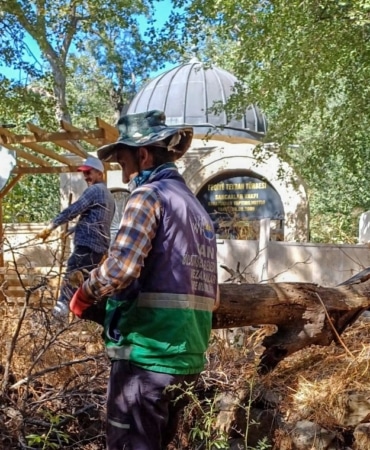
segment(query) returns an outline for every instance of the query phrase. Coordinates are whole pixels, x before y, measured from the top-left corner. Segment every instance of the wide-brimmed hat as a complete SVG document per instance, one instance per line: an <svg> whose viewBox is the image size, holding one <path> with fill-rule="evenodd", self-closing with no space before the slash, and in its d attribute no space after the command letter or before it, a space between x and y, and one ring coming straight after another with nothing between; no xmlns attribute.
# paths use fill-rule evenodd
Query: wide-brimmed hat
<svg viewBox="0 0 370 450"><path fill-rule="evenodd" d="M117 123L117 127L119 131L119 139L114 143L103 146L97 152L99 159L109 162L117 162L117 151L121 148L136 148L149 146L165 148L169 151L175 152L175 160L179 159L190 147L193 135L193 128L187 125L177 126L167 126L165 123L166 117L163 111L153 110L143 113L129 114L121 117Z"/></svg>
<svg viewBox="0 0 370 450"><path fill-rule="evenodd" d="M83 165L80 166L76 169L79 171L88 171L92 168L99 171L103 173L104 171L104 166L101 160L93 156L88 156Z"/></svg>

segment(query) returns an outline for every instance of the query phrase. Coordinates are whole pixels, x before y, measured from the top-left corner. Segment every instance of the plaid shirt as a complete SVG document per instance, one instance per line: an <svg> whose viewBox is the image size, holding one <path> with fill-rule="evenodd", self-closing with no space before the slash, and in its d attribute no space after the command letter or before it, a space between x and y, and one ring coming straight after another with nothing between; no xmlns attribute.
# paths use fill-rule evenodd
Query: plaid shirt
<svg viewBox="0 0 370 450"><path fill-rule="evenodd" d="M109 256L102 265L90 273L90 278L84 284L84 288L88 294L96 298L109 295L118 290L125 288L135 279L139 277L145 259L152 247L152 240L155 237L161 215L161 204L159 199L152 189L149 183L137 188L131 195L125 207L119 230L115 240L109 252Z"/></svg>
<svg viewBox="0 0 370 450"><path fill-rule="evenodd" d="M113 196L104 183L96 183L88 187L82 194L79 199L64 210L52 221L54 228L70 221L79 216L80 216L74 229L74 246L85 246L89 248L94 252L103 254L108 250L110 242L110 227L114 214L115 204Z"/></svg>

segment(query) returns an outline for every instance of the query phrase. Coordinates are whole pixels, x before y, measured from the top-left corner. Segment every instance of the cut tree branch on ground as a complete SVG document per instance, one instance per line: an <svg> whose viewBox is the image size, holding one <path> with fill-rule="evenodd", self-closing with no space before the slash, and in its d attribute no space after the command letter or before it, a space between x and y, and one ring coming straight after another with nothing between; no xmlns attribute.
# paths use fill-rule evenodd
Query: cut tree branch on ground
<svg viewBox="0 0 370 450"><path fill-rule="evenodd" d="M261 374L267 373L272 370L286 357L310 345L329 346L332 342L341 343L339 337L347 328L353 324L362 313L370 307L370 268L368 268L336 287L325 287L310 283L286 283L252 284L243 283L237 284L220 283L220 305L213 315L213 328L218 329L262 325L274 325L278 328L274 334L265 337L262 344L265 348L260 360L259 369Z"/></svg>

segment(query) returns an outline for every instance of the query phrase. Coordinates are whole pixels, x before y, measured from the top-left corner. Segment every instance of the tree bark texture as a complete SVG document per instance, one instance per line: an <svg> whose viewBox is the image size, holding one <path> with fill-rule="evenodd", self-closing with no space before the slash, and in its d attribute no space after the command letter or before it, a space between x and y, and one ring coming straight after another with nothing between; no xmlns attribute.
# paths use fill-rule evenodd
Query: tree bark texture
<svg viewBox="0 0 370 450"><path fill-rule="evenodd" d="M324 287L309 283L239 284L220 284L220 304L213 316L213 329L240 327L253 325L272 324L277 326L277 332L264 338L262 345L266 348L261 357L259 368L260 373L266 373L274 369L279 362L289 355L310 345L317 345L328 346L332 341L339 342L338 338L348 326L354 323L359 316L370 307L370 281L368 281L370 270L369 268L336 287Z"/></svg>

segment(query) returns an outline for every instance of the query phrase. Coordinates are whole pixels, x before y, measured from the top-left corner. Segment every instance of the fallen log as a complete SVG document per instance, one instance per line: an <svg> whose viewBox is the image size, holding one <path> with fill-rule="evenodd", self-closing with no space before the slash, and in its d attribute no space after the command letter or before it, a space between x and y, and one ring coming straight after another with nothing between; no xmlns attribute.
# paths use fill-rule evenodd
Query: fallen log
<svg viewBox="0 0 370 450"><path fill-rule="evenodd" d="M263 374L273 370L279 362L293 353L311 345L328 346L332 342L340 343L340 336L346 328L353 324L362 313L370 307L370 267L336 287L325 287L309 283L287 283L253 284L242 283L238 284L220 283L220 304L213 316L213 329L240 327L255 325L274 325L278 328L274 334L265 337L262 344L265 348L260 360L259 372Z"/></svg>

